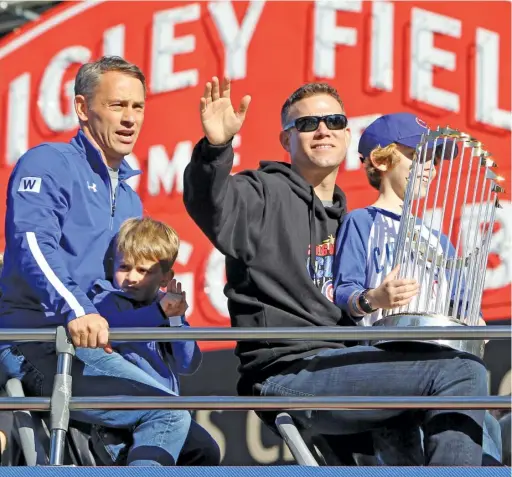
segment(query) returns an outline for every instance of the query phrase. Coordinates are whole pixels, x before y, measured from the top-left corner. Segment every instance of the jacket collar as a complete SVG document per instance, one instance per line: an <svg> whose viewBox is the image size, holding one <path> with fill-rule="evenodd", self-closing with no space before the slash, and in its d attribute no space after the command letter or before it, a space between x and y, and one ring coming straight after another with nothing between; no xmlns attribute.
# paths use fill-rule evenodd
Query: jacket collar
<svg viewBox="0 0 512 477"><path fill-rule="evenodd" d="M79 129L75 137L71 139L71 144L80 152L85 155L88 162L93 170L101 174L107 174L107 168L98 150L89 140L81 129ZM131 177L141 174L141 170L135 170L130 167L126 159L122 160L119 170L119 179L122 181L129 179Z"/></svg>

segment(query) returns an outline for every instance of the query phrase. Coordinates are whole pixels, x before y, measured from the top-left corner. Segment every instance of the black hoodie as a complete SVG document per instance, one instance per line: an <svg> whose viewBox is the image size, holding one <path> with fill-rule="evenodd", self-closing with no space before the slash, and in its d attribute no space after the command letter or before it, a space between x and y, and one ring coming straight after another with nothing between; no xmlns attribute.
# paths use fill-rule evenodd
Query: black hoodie
<svg viewBox="0 0 512 477"><path fill-rule="evenodd" d="M221 146L212 146L204 137L195 147L191 161L184 172L184 200L187 211L217 249L226 256L227 285L225 289L232 327L290 327L352 325L327 296L332 296L332 265L336 232L346 211L345 195L339 188L335 188L332 207L325 207L315 194L313 187L291 168L289 164L277 162L262 162L259 170L248 170L235 175L230 175L234 155L231 143ZM241 362L239 390L241 394L250 393L252 385L259 382L289 366L294 360L314 354L321 349L344 347L340 342L286 340L279 342L239 342L235 351ZM310 248L314 254L310 262Z"/></svg>

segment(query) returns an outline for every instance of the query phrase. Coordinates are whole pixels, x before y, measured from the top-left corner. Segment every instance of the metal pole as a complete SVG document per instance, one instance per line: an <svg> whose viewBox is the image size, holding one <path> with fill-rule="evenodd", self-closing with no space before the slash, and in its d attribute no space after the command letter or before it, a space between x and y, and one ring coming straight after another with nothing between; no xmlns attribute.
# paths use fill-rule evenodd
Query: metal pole
<svg viewBox="0 0 512 477"><path fill-rule="evenodd" d="M316 409L320 410L361 409L478 409L512 409L511 396L474 397L470 396L449 396L445 397L431 396L412 397L408 396L386 396L382 397L362 396L282 397L193 396L160 396L156 397L148 396L104 396L100 397L74 397L70 399L69 410L99 409L104 410L169 409L211 410L299 410ZM42 411L49 410L49 398L0 398L0 410L9 410L32 409Z"/></svg>
<svg viewBox="0 0 512 477"><path fill-rule="evenodd" d="M429 339L510 339L512 335L512 326L440 326L418 327L361 327L355 326L317 327L233 328L226 327L208 328L182 328L178 329L166 328L116 328L110 331L109 336L112 341L153 341L168 342L176 340L223 341L245 341L316 340L349 341L392 339L420 340ZM35 341L42 342L53 341L56 332L51 333L20 329L5 329L0 332L0 341Z"/></svg>
<svg viewBox="0 0 512 477"><path fill-rule="evenodd" d="M66 330L62 327L58 327L56 335L57 371L54 381L52 396L50 404L51 435L50 440L50 465L62 465L64 461L65 439L69 423L69 406L71 395L71 386L72 382L71 373L72 359L75 354L73 345L66 335Z"/></svg>

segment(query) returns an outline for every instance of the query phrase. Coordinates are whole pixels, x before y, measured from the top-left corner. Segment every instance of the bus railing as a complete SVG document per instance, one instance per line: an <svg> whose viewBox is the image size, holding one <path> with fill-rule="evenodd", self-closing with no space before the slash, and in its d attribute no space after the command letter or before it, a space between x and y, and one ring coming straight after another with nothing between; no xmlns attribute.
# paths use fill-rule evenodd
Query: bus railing
<svg viewBox="0 0 512 477"><path fill-rule="evenodd" d="M295 397L247 397L225 396L136 397L124 396L122 401L115 397L71 397L71 367L75 350L63 327L52 329L0 329L0 342L55 342L58 359L52 397L0 397L0 410L50 411L50 465L62 465L64 458L64 446L66 433L68 429L70 411L82 409L131 409L248 410L315 410L397 409L511 409L511 397L507 396L478 397L474 396L424 397L390 396L377 397L361 396ZM156 328L116 328L109 331L110 341L158 341L163 342L177 340L211 341L306 340L356 341L390 339L403 340L454 339L510 339L512 332L511 326L420 327L403 327L377 328L356 326L350 327L259 328Z"/></svg>

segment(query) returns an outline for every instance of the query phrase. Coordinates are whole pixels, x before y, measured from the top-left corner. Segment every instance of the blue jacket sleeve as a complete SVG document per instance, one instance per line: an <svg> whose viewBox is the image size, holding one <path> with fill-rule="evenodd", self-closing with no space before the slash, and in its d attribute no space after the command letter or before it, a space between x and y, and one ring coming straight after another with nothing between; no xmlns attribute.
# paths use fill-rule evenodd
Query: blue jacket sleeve
<svg viewBox="0 0 512 477"><path fill-rule="evenodd" d="M334 262L334 303L356 320L360 320L364 316L357 313L354 302L365 287L366 283L367 251L367 244L370 227L365 223L362 224L353 214L348 214L339 230L336 242L336 252Z"/></svg>
<svg viewBox="0 0 512 477"><path fill-rule="evenodd" d="M193 374L199 367L202 361L202 353L199 347L195 341L172 341L174 342L166 343L165 349L167 353L171 353L175 365L175 369L178 374L187 375ZM190 325L185 321L183 319L183 326L187 327Z"/></svg>
<svg viewBox="0 0 512 477"><path fill-rule="evenodd" d="M131 301L121 296L115 292L104 290L97 293L93 287L92 296L93 294L93 302L101 315L108 321L110 327L156 327L165 325L167 321L162 312L158 303L156 302L150 305L136 309L134 309Z"/></svg>
<svg viewBox="0 0 512 477"><path fill-rule="evenodd" d="M11 175L8 185L6 219L5 225L6 243L18 262L17 266L28 284L36 293L44 306L58 315L63 316L66 322L90 313L96 313L96 310L84 291L73 281L59 250L63 222L69 208L71 185L62 175L70 167L65 157L49 145L42 145L30 150L20 158Z"/></svg>

